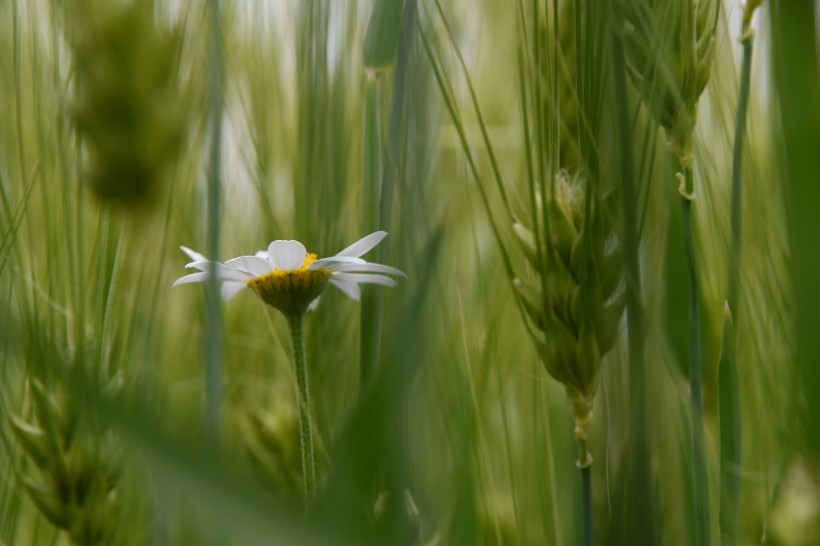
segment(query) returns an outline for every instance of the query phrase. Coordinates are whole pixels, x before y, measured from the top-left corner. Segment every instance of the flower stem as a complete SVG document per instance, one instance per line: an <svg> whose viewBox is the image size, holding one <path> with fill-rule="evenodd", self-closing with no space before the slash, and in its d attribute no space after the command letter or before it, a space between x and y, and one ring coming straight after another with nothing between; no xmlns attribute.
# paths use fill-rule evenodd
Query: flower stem
<svg viewBox="0 0 820 546"><path fill-rule="evenodd" d="M310 400L306 359L304 331L304 312L294 312L287 316L288 323L291 336L292 352L299 391L300 431L300 446L304 496L306 508L311 505L315 496L315 471L313 439L310 416Z"/></svg>
<svg viewBox="0 0 820 546"><path fill-rule="evenodd" d="M689 311L690 341L689 353L690 363L690 385L693 457L693 473L695 500L695 522L696 544L700 546L709 546L711 540L710 529L708 481L705 457L704 410L703 401L701 347L700 288L697 275L692 220L692 202L694 198L693 179L693 171L691 166L684 166L685 188L681 188L682 221L683 225L689 282L690 307Z"/></svg>

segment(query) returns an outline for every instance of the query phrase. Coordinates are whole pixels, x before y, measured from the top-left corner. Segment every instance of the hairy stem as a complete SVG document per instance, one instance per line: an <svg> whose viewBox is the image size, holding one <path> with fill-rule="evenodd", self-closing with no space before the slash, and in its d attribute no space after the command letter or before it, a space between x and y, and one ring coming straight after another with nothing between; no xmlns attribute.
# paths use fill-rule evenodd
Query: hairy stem
<svg viewBox="0 0 820 546"><path fill-rule="evenodd" d="M315 467L312 430L310 416L310 399L306 358L304 331L304 312L296 312L287 316L291 339L293 360L297 379L299 394L298 402L300 417L300 447L304 497L306 508L311 505L315 496Z"/></svg>

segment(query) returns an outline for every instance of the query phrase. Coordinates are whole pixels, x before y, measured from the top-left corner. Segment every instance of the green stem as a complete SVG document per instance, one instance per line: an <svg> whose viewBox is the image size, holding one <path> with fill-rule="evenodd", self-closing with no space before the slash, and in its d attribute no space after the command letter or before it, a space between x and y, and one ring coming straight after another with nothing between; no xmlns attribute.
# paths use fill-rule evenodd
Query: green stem
<svg viewBox="0 0 820 546"><path fill-rule="evenodd" d="M219 237L221 188L221 138L222 116L222 50L219 0L210 0L211 45L211 71L209 84L211 128L207 191L207 246L208 256L218 260L220 243ZM204 345L205 357L205 396L204 429L205 440L210 446L218 443L220 424L221 390L221 338L222 314L219 284L216 273L216 265L214 261L209 268L206 284L206 330L207 334Z"/></svg>
<svg viewBox="0 0 820 546"><path fill-rule="evenodd" d="M733 315L737 317L739 283L739 272L741 248L742 220L742 185L741 181L743 137L745 132L750 86L750 79L752 52L752 37L750 36L742 41L742 58L740 90L737 112L733 153L732 185L731 190L731 242L729 266L728 293L728 301ZM750 30L744 26L744 34Z"/></svg>
<svg viewBox="0 0 820 546"><path fill-rule="evenodd" d="M362 221L364 233L372 233L380 228L380 218L382 170L381 161L382 152L379 102L379 72L369 71L365 85L364 150L364 185L362 193L363 211ZM360 339L360 389L364 389L376 372L379 357L382 310L382 290L374 288L366 289L362 297Z"/></svg>
<svg viewBox="0 0 820 546"><path fill-rule="evenodd" d="M737 523L739 511L741 484L737 470L741 464L742 426L740 408L740 396L737 366L737 335L736 320L738 316L739 302L742 225L742 153L749 98L753 35L751 31L751 13L744 15L742 27L742 58L740 88L736 119L731 190L731 237L727 287L727 316L724 321L723 344L718 375L721 478L719 522L721 533L721 541L724 546L733 546L737 541Z"/></svg>
<svg viewBox="0 0 820 546"><path fill-rule="evenodd" d="M583 439L578 439L579 447L579 458L578 465L581 473L582 487L582 546L593 546L593 521L592 498L591 469L592 460L586 448L586 441Z"/></svg>
<svg viewBox="0 0 820 546"><path fill-rule="evenodd" d="M313 439L310 416L310 399L306 358L304 331L304 312L295 312L287 316L291 339L292 353L299 391L300 433L300 447L305 505L309 507L312 503L315 496L315 469Z"/></svg>
<svg viewBox="0 0 820 546"><path fill-rule="evenodd" d="M690 383L693 459L693 472L695 500L695 519L696 545L701 546L709 546L711 538L710 529L708 483L705 454L704 409L703 402L701 343L700 290L696 267L695 248L692 222L693 176L692 166L685 166L684 170L686 195L682 195L681 205L689 284L690 307L689 312L690 344L689 350L690 366Z"/></svg>

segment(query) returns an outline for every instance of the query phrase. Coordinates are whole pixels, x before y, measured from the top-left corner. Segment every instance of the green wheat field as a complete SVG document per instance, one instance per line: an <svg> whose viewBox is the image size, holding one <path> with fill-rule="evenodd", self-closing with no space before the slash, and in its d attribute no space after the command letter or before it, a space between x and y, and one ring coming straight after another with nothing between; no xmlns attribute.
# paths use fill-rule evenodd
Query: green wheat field
<svg viewBox="0 0 820 546"><path fill-rule="evenodd" d="M820 545L820 3L803 0L0 0L0 545L337 545L422 546L580 545Z"/></svg>

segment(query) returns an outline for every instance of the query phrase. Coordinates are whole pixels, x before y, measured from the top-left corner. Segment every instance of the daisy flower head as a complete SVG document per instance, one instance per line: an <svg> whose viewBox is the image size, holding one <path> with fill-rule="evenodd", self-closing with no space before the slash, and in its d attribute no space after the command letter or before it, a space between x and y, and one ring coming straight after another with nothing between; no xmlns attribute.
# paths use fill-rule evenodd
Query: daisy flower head
<svg viewBox="0 0 820 546"><path fill-rule="evenodd" d="M180 247L192 260L186 267L200 270L175 280L174 285L206 281L212 266L218 279L222 282L221 293L224 300L229 300L244 288L249 288L266 303L278 309L286 315L301 314L317 305L320 293L326 284L332 284L354 300L360 300L360 284L376 284L393 287L396 281L387 275L405 276L403 272L390 266L368 262L360 257L371 250L388 234L384 231L377 231L359 240L333 256L318 259L316 254L308 252L302 243L292 240L274 240L266 250L260 250L252 256L242 256L228 260L224 263L212 261L184 246Z"/></svg>

